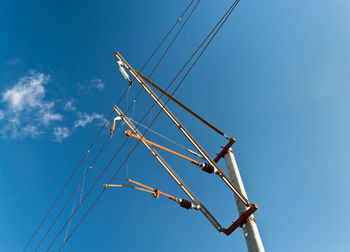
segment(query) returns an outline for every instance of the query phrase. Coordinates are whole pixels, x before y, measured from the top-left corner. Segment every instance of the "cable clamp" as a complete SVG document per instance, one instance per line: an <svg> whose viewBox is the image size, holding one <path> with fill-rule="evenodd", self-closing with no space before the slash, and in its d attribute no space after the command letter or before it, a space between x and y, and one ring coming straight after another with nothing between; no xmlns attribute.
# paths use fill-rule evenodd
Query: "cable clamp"
<svg viewBox="0 0 350 252"><path fill-rule="evenodd" d="M160 195L160 193L159 189L155 189L153 195L152 193L152 197L157 198L158 199Z"/></svg>
<svg viewBox="0 0 350 252"><path fill-rule="evenodd" d="M249 219L254 217L250 216L257 210L258 210L258 206L255 204L250 204L250 207L229 227L227 228L223 228L221 231L225 233L228 236L235 230L239 227L240 227L248 221L246 220L251 220Z"/></svg>

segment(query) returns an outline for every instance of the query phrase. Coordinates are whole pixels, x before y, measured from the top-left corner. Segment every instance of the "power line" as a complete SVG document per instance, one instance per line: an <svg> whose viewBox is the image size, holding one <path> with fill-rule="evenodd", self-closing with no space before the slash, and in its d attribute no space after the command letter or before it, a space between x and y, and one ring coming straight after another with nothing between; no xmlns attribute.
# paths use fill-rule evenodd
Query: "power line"
<svg viewBox="0 0 350 252"><path fill-rule="evenodd" d="M59 250L63 249L62 248L68 241L72 235L78 227L98 201L105 191L107 187L104 187L104 188L93 204L90 207L71 233L67 238L65 243L61 245L61 246ZM107 184L108 185L110 184L119 172L120 170L127 161L138 145L141 141L141 140L137 141L137 142L124 160L123 162L112 177ZM106 167L102 172L98 179L94 182L93 188L97 182L102 176L105 172L111 163L114 159L119 153L129 139L129 136L123 143L111 160ZM67 221L47 250L48 251L61 233L65 226L67 225L70 220L74 215L76 211L80 206L78 206L74 212L73 213L73 214ZM156 104L155 102L143 117L139 124L135 127L137 128L145 119L151 110ZM145 135L149 129L148 127L143 135ZM88 194L84 197L83 201L84 201ZM152 121L152 125L154 123L155 119ZM92 190L90 189L88 193Z"/></svg>
<svg viewBox="0 0 350 252"><path fill-rule="evenodd" d="M189 16L181 27L181 28L175 37L166 50L162 56L153 70L151 74L152 75L157 68L160 63L166 54L173 43L177 37L179 33L184 26L195 9L198 5L200 1L201 0L199 0L193 9ZM145 116L147 116L155 105L155 103L154 103L146 114ZM134 100L138 97L142 90L142 88L138 93L134 99ZM61 232L56 236L56 237L52 244L51 244L49 248L50 248ZM129 157L133 151L128 155L128 157ZM134 148L136 148L136 147L139 142L138 142ZM74 211L73 215L74 215L76 211ZM154 122L156 118L155 118L152 123ZM83 200L85 199L87 195L86 195ZM79 205L76 210L80 207ZM66 239L68 240L70 236ZM193 0L192 2L189 4L192 4ZM191 59L193 57L192 55ZM149 61L148 59L147 63ZM113 157L112 161L114 159ZM92 204L95 205L95 204L96 203ZM66 222L65 226L67 224ZM148 128L146 131L147 132ZM157 48L159 48L158 46ZM73 217L72 215L71 217ZM159 116L159 113L158 114Z"/></svg>
<svg viewBox="0 0 350 252"><path fill-rule="evenodd" d="M176 88L172 93L171 96L173 96L177 90L181 85L189 73L202 55L209 45L218 32L231 14L239 2L241 0L236 0L230 7L223 16L212 29L211 31L200 45L199 45L194 53L188 60L172 80L164 91L166 91L171 87L174 82L186 67L188 64L197 53L200 49L210 37L211 35L216 29L219 25L219 27L207 44L201 52L200 54L191 66L179 83ZM159 97L160 99L164 93L163 91ZM165 104L169 102L170 98L171 97L169 97ZM151 108L157 103L155 101L153 105ZM161 109L157 116L159 115L162 110ZM150 127L146 128L150 130ZM146 114L150 113L148 111Z"/></svg>
<svg viewBox="0 0 350 252"><path fill-rule="evenodd" d="M83 199L80 205L76 208L71 216L64 225L54 239L48 248L47 251L51 248L54 243L62 232L67 224L69 223L70 219L74 216L76 212L80 207L81 205L85 200L95 186L96 184L103 175L107 170L115 158L120 152L125 145L129 138L126 138L125 140L119 148L112 158L91 187ZM111 180L112 181L115 177L116 175L122 167L129 158L137 146L140 141L138 141L134 147L129 153L125 159L122 164L118 169L116 173L116 174L114 174ZM151 108L155 106L155 102L153 105L144 116L141 121L140 123L145 119L151 109ZM67 242L71 235L70 234L67 238L66 242ZM103 192L102 192L98 198L99 199ZM73 233L76 229L76 228L72 231ZM139 126L137 124L136 128ZM85 215L83 218L87 217ZM78 225L82 222L80 221ZM96 201L93 205L95 205Z"/></svg>
<svg viewBox="0 0 350 252"><path fill-rule="evenodd" d="M148 64L151 59L159 49L161 46L165 41L172 31L176 26L181 19L186 13L194 1L195 0L192 0L190 3L183 12L172 27L170 29L159 44L158 45L152 54L147 60L143 66L142 65L142 69Z"/></svg>
<svg viewBox="0 0 350 252"><path fill-rule="evenodd" d="M59 212L56 216L54 220L40 241L35 250L36 251L38 250L42 243L45 239L48 234L57 221L60 216L70 201L74 195L74 194L78 189L88 173L103 150L107 144L109 140L109 138L108 138L100 149L98 153L89 167L89 168L86 173L85 176L82 177L78 183L78 184L74 190L72 192Z"/></svg>
<svg viewBox="0 0 350 252"><path fill-rule="evenodd" d="M217 34L218 32L231 14L239 2L241 0L236 0L213 29L210 33L210 34L214 32L213 36L212 36L204 47L201 52L183 77L175 89L172 93L171 95L172 97L181 85L199 59ZM215 165L222 175L222 176L219 177L223 179L223 180L244 203L245 205L249 206L249 202L247 198L234 186L226 176L215 163L209 158L211 162L209 163L213 165ZM169 101L171 101L169 97L168 100L164 103L159 104L161 108L161 109L158 113L154 119L153 123L164 109ZM157 99L157 98L153 96L153 99L156 100L155 103L159 103L158 102L160 98ZM200 45L199 49L209 37L208 35L204 42ZM117 52L118 58L123 58ZM168 88L170 87L172 83L167 87ZM199 152L203 155L204 157L203 152ZM175 124L179 125L175 121ZM150 126L152 125L151 123Z"/></svg>
<svg viewBox="0 0 350 252"><path fill-rule="evenodd" d="M121 150L125 145L129 138L126 138L126 139L114 155L110 161L101 173L100 175L90 189L81 202L81 204L76 208L71 216L64 225L54 239L48 248L47 251L49 250L57 239L71 219L75 214L76 212L80 207L94 187L99 180L107 170L110 165L115 158L120 152ZM122 164L117 171L117 173L113 175L112 179L110 180L112 181L116 175L125 163L129 158L139 143L140 139L135 145L134 147L129 153ZM151 110L156 104L155 102L143 117L142 119L136 127L137 128L145 119ZM88 213L91 209L102 195L105 190L105 188L93 204L93 206L89 208ZM66 241L61 247L63 247L66 242L68 241L72 234L75 230L76 230L77 226L67 238ZM78 226L87 215L86 213L83 218L78 224ZM148 130L147 128L144 134L146 134ZM155 120L153 120L152 124L153 124ZM158 98L160 99L162 95Z"/></svg>
<svg viewBox="0 0 350 252"><path fill-rule="evenodd" d="M174 38L169 45L165 51L156 65L150 74L149 77L150 78L156 70L163 59L174 42L180 33L183 29L188 20L190 19L193 13L197 7L200 2L200 0L198 0L196 4L185 21L181 26L177 33L176 34ZM181 17L180 17L178 21L182 20L181 19ZM191 3L192 4L193 0Z"/></svg>
<svg viewBox="0 0 350 252"><path fill-rule="evenodd" d="M113 114L113 110L112 112L108 118L103 126L98 133L93 142L90 146L88 150L83 157L72 174L59 194L51 206L41 222L34 232L30 239L27 243L23 251L25 251L39 230L56 204L68 185L83 161L89 153L94 144L101 133L107 122ZM142 67L141 66L141 70L146 66L165 41L172 31L176 26L181 19L186 13L192 4L193 4L194 0L192 0L180 16L178 20L175 23L170 29L159 44L158 45L151 55L146 61ZM128 87L118 102L118 105L130 88ZM134 100L138 97L142 90L143 89L141 89L137 96L134 99ZM159 64L162 59L163 58L161 58L157 65ZM155 71L154 69L153 72Z"/></svg>
<svg viewBox="0 0 350 252"><path fill-rule="evenodd" d="M196 51L196 53L205 42L220 23L222 23L221 24L218 29L214 34L195 61L194 62L180 82L176 88L172 93L173 96L174 94L183 82L186 77L203 53L207 48L211 42L233 11L237 5L239 1L240 0L236 0L233 4L220 20L217 24L212 30L207 37L199 47ZM67 238L65 243L62 244L59 250L60 251L73 234L78 227L98 201L105 191L107 187L105 187L98 197L90 207L71 233ZM131 152L130 151L128 155L122 164L110 180L107 185L109 185L113 180L116 176L122 167L129 158L141 140L139 140L135 145ZM147 133L149 129L158 117L162 111L161 109L153 120L149 127L146 130L143 135L143 136ZM145 115L139 124L144 120L147 115L155 105L156 103L155 101L154 103ZM175 79L174 79L167 88L166 90L169 88ZM169 97L168 100L164 103L166 104L170 101ZM163 94L161 94L158 99L160 99L161 98ZM137 124L136 128L139 126Z"/></svg>
<svg viewBox="0 0 350 252"><path fill-rule="evenodd" d="M93 207L94 207L97 202L101 197L107 188L108 187L104 187L104 188L100 194L96 199L94 202L87 211L67 238L65 242L63 243L59 249L60 252L63 247L68 241L73 234L82 222L87 216ZM139 140L135 145L133 149L131 150L122 164L111 178L107 184L108 185L112 184L111 183L117 175L122 167L123 167L125 163L129 158L140 142ZM126 140L127 141L129 138L126 139Z"/></svg>
<svg viewBox="0 0 350 252"><path fill-rule="evenodd" d="M190 7L194 1L195 0L192 0L180 17L169 31L165 36L163 39L152 54L148 59L141 69L142 69L147 65L150 60L155 54L174 28L177 24L181 18L187 11ZM179 31L175 37L165 51L162 56L153 70L151 76L157 68L160 63L163 59L169 49L177 37L179 33L182 29L189 18L192 14L193 12L196 8L200 1L201 0L199 0L195 6L192 10L189 16L181 27ZM136 99L139 95L141 93L142 89L141 89L134 99L132 100L136 100ZM125 94L129 90L129 86L124 93L124 95L122 96L123 98ZM118 104L120 103L119 101Z"/></svg>
<svg viewBox="0 0 350 252"><path fill-rule="evenodd" d="M119 153L124 146L128 140L130 138L126 138L126 139L105 168L101 173L100 175L82 201L82 204L86 198L98 181L106 171L112 162ZM63 244L62 245L60 249L64 246L71 236L75 231L80 224L86 217L92 208L97 202L104 192L105 188L104 189L87 212L79 222L72 232L67 238L65 243ZM108 184L113 180L119 171L122 167L127 161L141 140L139 140L128 154L126 158L124 160L122 164L118 169L116 173L112 176L112 178ZM80 208L80 204L75 210L71 216L64 225L54 239L47 250L48 251L52 246L59 236L65 227L69 222L71 218L75 215L76 211ZM136 127L137 128L145 119L149 113L156 104L155 102L149 109L142 119ZM145 135L149 129L148 127L143 135ZM154 123L155 119L152 121L152 125ZM159 100L162 96L162 94L159 98Z"/></svg>
<svg viewBox="0 0 350 252"><path fill-rule="evenodd" d="M215 27L215 29L220 22L222 22L221 23L219 27L215 32L203 49L197 58L193 63L180 82L176 88L173 92L172 95L175 93L187 76L199 59L215 37L224 24L235 8L240 1L241 0L236 0L218 23ZM213 29L211 33L215 30ZM224 19L223 21L221 20Z"/></svg>
<svg viewBox="0 0 350 252"><path fill-rule="evenodd" d="M185 40L185 42L191 55L193 54L193 52L190 45L188 38L186 35L184 28L183 30L182 33L183 31L183 36ZM181 26L182 25L181 20L180 18L179 22Z"/></svg>
<svg viewBox="0 0 350 252"><path fill-rule="evenodd" d="M110 118L113 114L113 110L112 112L101 128L86 152L76 167L72 174L69 178L65 184L63 188L58 195L47 212L42 220L38 226L35 230L31 237L27 243L23 251L25 251L45 221L52 210L63 193L72 179L75 174L80 167L82 163L88 155L89 154L91 149L94 145L96 141L100 135L103 129Z"/></svg>
<svg viewBox="0 0 350 252"><path fill-rule="evenodd" d="M219 28L214 34L195 61L187 72L171 95L172 97L174 94L181 85L184 80L187 76L203 53L209 45L227 19L235 8L238 3L241 0L236 0L230 7L223 16L212 29L210 32L203 41L197 48L196 50L182 67L169 84L164 90L166 92L172 85L179 76L197 53L200 49L210 37L211 35L216 29L219 25ZM136 97L137 98L143 89L140 89L140 90ZM150 110L153 108L156 103L155 101L153 105L152 105ZM165 104L169 103L170 98L169 97L167 101ZM160 98L163 96L164 92L158 97ZM161 109L157 116L159 115L159 114L162 110ZM146 114L150 113L148 111ZM168 51L166 50L165 54ZM150 75L147 77L150 78ZM148 130L150 127L149 125ZM219 24L222 23L221 25ZM163 58L162 56L161 59Z"/></svg>
<svg viewBox="0 0 350 252"><path fill-rule="evenodd" d="M148 78L152 78L151 77L154 73L164 58L178 36L183 29L185 25L189 19L192 15L195 10L200 2L200 0L198 0L196 4L192 10L189 15L186 19L184 23L183 23L178 31L171 42L166 49L162 55L152 71L149 75ZM181 23L181 19L182 17L181 15L175 24L175 26L178 22ZM149 121L151 120L152 114L152 109L150 112L150 116ZM192 0L189 6L192 5L192 4L194 0ZM186 11L188 9L187 7ZM142 90L141 88L141 90L140 93Z"/></svg>
<svg viewBox="0 0 350 252"><path fill-rule="evenodd" d="M56 216L54 220L47 231L42 238L36 248L35 251L37 251L44 240L54 225L73 196L75 192L80 185L83 179L85 179L85 175L78 183L78 184L69 197L66 201L64 205ZM104 124L101 128L98 134L95 138L93 143L90 147L87 153L89 153L91 148L96 141L98 137L101 133L107 123L110 119L113 114L113 110L112 112L106 120ZM107 140L101 148L90 166L91 169L93 165L105 147L108 142L109 138ZM74 175L78 169L76 169L71 176L69 181L66 184L60 195L57 197L54 203L56 204L57 201L61 195L68 185L71 179ZM121 97L118 102L119 105L126 94L128 89L127 88ZM41 225L43 223L54 206L55 205L52 205L49 211L46 215L44 220L42 221ZM79 163L79 168L83 160ZM85 158L87 155L83 157Z"/></svg>
<svg viewBox="0 0 350 252"><path fill-rule="evenodd" d="M218 25L219 26L202 50L201 52L188 70L175 89L171 95L172 97L181 85L199 59L203 54L224 24L235 8L239 2L239 0L236 0L222 18L213 29L210 34L215 30ZM200 147L196 149L204 156L209 163L217 168L220 172L220 177L231 189L240 200L247 206L251 205L248 200L236 186L232 184L232 183L221 170L216 164L215 162L208 157L208 154L203 154L206 152ZM155 121L163 110L166 110L169 117L171 118L169 112L166 108L167 103L170 101L170 97L165 103L161 102L159 104L159 98L155 95L147 91L159 105L161 109L158 113L154 119L152 123ZM125 61L120 54L116 53L117 58L121 60ZM175 124L180 128L179 123L172 119ZM185 136L190 134L189 133L183 132ZM127 63L129 71L131 67ZM144 87L145 84L139 83ZM167 86L170 87L171 85ZM207 36L206 41L208 37ZM148 91L148 86L147 89Z"/></svg>
<svg viewBox="0 0 350 252"><path fill-rule="evenodd" d="M214 27L204 40L198 47L194 53L180 70L177 74L172 80L164 91L166 91L171 87L174 82L192 59L197 53L207 40L209 39L210 40L208 42L202 50L198 57L196 59L186 73L170 96L172 97L181 85L189 73L202 55L212 41L216 35L233 11L239 2L241 0L236 0L230 7L223 16ZM155 120L163 110L161 109L156 116L153 121L154 122ZM168 97L168 99L165 103L165 105L170 101L170 97ZM159 97L160 99L163 94L165 93L163 91ZM208 38L210 37L213 32L214 32L214 34L210 39ZM219 26L217 30L215 29ZM154 102L155 106L156 102Z"/></svg>
<svg viewBox="0 0 350 252"><path fill-rule="evenodd" d="M115 158L120 152L126 143L128 139L126 139L119 148L107 165L104 169L100 174L99 176L95 181L93 185L92 185L87 193L82 200L80 205L77 206L77 207L72 214L65 224L60 230L48 248L47 251L51 248L54 243L62 232L66 226L72 218L83 203L93 189L96 185L99 180L103 175L109 167Z"/></svg>
<svg viewBox="0 0 350 252"><path fill-rule="evenodd" d="M63 241L63 243L64 243L68 234L69 228L71 223L70 221L67 227ZM73 206L72 207L71 214L72 214L76 204L77 200L75 200Z"/></svg>

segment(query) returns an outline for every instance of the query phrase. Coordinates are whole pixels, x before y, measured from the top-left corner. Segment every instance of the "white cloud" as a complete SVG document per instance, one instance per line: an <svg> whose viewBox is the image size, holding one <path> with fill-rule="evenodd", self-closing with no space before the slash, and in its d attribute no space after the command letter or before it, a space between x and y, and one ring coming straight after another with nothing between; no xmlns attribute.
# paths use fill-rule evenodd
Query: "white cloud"
<svg viewBox="0 0 350 252"><path fill-rule="evenodd" d="M43 103L43 99L45 95L45 90L43 85L47 83L49 79L49 75L46 75L42 73L37 73L33 72L27 76L21 78L15 86L9 89L5 90L2 96L2 101L7 103L10 108L14 111L21 111L26 108L40 108L45 106L45 103Z"/></svg>
<svg viewBox="0 0 350 252"><path fill-rule="evenodd" d="M64 106L64 110L71 111L75 111L76 109L76 108L74 104L74 100L70 100L66 102Z"/></svg>
<svg viewBox="0 0 350 252"><path fill-rule="evenodd" d="M55 110L55 102L46 95L46 87L50 80L50 76L44 73L32 71L25 76L21 78L13 86L6 89L0 93L0 105L4 105L0 109L0 118L1 122L0 133L4 137L17 138L30 137L34 138L50 132L56 142L61 142L72 134L73 131L80 127L85 127L92 122L96 122L100 123L105 120L102 114L94 113L89 114L87 113L76 112L75 104L76 100L72 99L65 102L62 109L68 111L73 111L78 117L71 126L57 126L55 123L64 119L63 115ZM89 88L103 89L104 85L100 79L91 80Z"/></svg>
<svg viewBox="0 0 350 252"><path fill-rule="evenodd" d="M30 136L35 137L41 134L41 129L49 126L52 122L61 120L64 118L61 114L54 111L54 102L45 99L45 86L48 82L51 76L41 73L32 71L27 75L19 79L19 81L12 87L5 90L2 94L1 102L6 104L6 112L7 122L2 130L3 134L15 137Z"/></svg>
<svg viewBox="0 0 350 252"><path fill-rule="evenodd" d="M94 79L89 81L94 85L91 86L100 90L104 89L104 84L101 79Z"/></svg>
<svg viewBox="0 0 350 252"><path fill-rule="evenodd" d="M55 141L60 142L62 142L63 139L68 137L70 134L70 132L68 128L66 127L54 127L53 133L55 137Z"/></svg>
<svg viewBox="0 0 350 252"><path fill-rule="evenodd" d="M63 119L63 116L61 114L49 112L44 112L42 116L42 123L46 125L49 125L51 121L59 121Z"/></svg>
<svg viewBox="0 0 350 252"><path fill-rule="evenodd" d="M94 120L98 120L102 121L105 120L105 119L102 114L93 113L89 115L90 114L82 113L84 114L79 114L79 119L74 122L74 128L83 127L90 123Z"/></svg>

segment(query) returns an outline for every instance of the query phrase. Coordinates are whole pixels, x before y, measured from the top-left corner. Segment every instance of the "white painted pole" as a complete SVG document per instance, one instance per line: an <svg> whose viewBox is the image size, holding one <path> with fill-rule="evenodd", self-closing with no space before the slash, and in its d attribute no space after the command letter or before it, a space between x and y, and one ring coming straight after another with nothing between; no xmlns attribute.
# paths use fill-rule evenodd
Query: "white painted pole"
<svg viewBox="0 0 350 252"><path fill-rule="evenodd" d="M263 246L259 232L256 224L252 215L242 227L244 235L248 249L248 252L263 252L265 251ZM243 195L248 199L243 183L232 149L230 148L228 152L224 156L224 157L229 174L229 176L234 185L238 188ZM239 198L238 199L235 194L235 200L239 215L241 215L248 209Z"/></svg>

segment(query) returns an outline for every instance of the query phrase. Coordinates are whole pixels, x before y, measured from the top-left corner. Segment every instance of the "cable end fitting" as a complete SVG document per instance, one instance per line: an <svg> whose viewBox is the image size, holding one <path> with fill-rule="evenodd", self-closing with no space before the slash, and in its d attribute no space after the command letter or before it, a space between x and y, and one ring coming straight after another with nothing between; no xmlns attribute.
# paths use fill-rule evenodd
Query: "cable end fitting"
<svg viewBox="0 0 350 252"><path fill-rule="evenodd" d="M201 168L202 168L202 170L210 174L214 173L217 174L219 173L220 174L219 170L215 167L207 163L201 163L197 165Z"/></svg>
<svg viewBox="0 0 350 252"><path fill-rule="evenodd" d="M186 209L191 209L198 210L200 209L200 205L195 205L189 201L184 199L176 198L175 197L175 201L182 207Z"/></svg>
<svg viewBox="0 0 350 252"><path fill-rule="evenodd" d="M233 143L237 142L236 141L236 139L228 136L225 134L224 135L227 140L234 142Z"/></svg>
<svg viewBox="0 0 350 252"><path fill-rule="evenodd" d="M128 137L132 134L130 130L127 130L123 132L128 136Z"/></svg>

